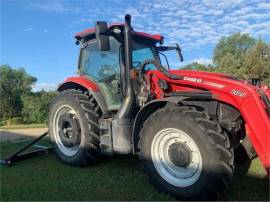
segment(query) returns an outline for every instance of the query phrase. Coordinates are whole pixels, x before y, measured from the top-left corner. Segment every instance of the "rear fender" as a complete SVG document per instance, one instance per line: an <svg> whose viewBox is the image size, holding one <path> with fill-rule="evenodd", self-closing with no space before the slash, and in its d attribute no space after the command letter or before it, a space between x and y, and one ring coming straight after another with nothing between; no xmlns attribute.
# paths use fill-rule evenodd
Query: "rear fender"
<svg viewBox="0 0 270 202"><path fill-rule="evenodd" d="M62 91L70 89L79 89L83 91L88 91L95 99L98 103L103 113L103 114L107 114L107 106L99 87L95 82L85 77L68 77L64 82L59 85L57 91L61 92Z"/></svg>

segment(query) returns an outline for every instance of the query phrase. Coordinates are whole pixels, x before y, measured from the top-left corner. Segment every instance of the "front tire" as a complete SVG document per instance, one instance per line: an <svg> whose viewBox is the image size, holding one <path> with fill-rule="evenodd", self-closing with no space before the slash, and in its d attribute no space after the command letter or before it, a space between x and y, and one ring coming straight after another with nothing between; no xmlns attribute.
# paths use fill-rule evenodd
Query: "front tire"
<svg viewBox="0 0 270 202"><path fill-rule="evenodd" d="M75 90L67 90L60 92L58 96L54 98L50 105L48 120L50 138L54 146L54 150L57 157L64 163L74 166L81 166L97 162L100 158L101 154L99 144L99 128L98 119L100 115L100 108L92 96L87 92L83 92L79 90Z"/></svg>
<svg viewBox="0 0 270 202"><path fill-rule="evenodd" d="M195 107L182 106L180 107L173 107L160 109L151 115L144 124L140 134L139 146L140 150L139 154L144 163L144 169L150 180L159 190L169 194L179 199L192 200L206 200L218 198L224 191L228 189L232 179L234 166L234 157L232 148L231 148L228 136L224 133L218 123L210 120L208 114L198 111Z"/></svg>

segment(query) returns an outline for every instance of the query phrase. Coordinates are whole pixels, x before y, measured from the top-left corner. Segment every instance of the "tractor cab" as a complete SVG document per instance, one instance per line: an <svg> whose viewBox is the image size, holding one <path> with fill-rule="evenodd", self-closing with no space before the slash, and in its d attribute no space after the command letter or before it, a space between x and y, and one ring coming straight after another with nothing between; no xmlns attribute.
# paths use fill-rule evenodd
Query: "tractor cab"
<svg viewBox="0 0 270 202"><path fill-rule="evenodd" d="M97 27L95 28L88 29L75 35L77 42L81 46L78 69L81 76L87 77L96 83L100 88L103 94L109 111L118 111L125 96L125 83L127 74L125 68L125 55L124 24L112 24L108 26L105 22L97 22ZM131 45L132 53L132 62L131 75L136 93L140 91L137 78L139 70L144 61L153 60L160 64L161 63L159 52L173 49L180 50L178 45L174 47L156 46L163 43L163 36L159 35L153 35L142 32L137 32L132 29ZM148 70L154 70L156 67L152 64L148 64L146 68ZM101 31L103 28L103 33L96 33ZM99 28L100 25L104 27Z"/></svg>

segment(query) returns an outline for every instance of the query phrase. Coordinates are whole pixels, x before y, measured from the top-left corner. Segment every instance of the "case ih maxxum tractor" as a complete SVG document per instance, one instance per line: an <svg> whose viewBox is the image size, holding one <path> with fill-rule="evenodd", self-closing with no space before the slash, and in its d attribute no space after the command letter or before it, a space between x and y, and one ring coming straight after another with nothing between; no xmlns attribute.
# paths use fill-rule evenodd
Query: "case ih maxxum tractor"
<svg viewBox="0 0 270 202"><path fill-rule="evenodd" d="M108 27L106 22L98 21L95 27L76 34L75 38L80 46L80 51L78 72L79 76L67 78L58 88L59 94L51 103L49 115L49 131L51 139L54 144L54 150L61 161L74 166L80 166L97 163L103 155L124 154L131 154L138 155L143 162L145 171L151 181L158 189L179 199L197 200L218 198L229 188L234 172L234 160L241 152L237 152L240 147L244 148L249 157L253 157L253 147L269 175L270 163L270 91L254 79L250 83L225 74L183 70L171 70L166 66L162 65L160 56L169 50L175 50L183 61L180 46L162 46L163 36L134 31L131 25L131 16L125 15L125 24L113 24Z"/></svg>

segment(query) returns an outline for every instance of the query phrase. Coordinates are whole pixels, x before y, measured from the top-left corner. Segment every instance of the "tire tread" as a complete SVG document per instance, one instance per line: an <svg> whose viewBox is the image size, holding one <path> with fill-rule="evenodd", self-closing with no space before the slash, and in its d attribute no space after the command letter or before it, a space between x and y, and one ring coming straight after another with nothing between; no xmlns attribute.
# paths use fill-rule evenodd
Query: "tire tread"
<svg viewBox="0 0 270 202"><path fill-rule="evenodd" d="M69 162L68 163L69 164L73 166L84 166L90 163L94 163L98 161L101 157L99 145L100 141L99 132L99 122L98 122L101 115L99 106L95 99L89 92L80 90L78 89L67 89L69 90L62 91L59 96L60 97L63 95L69 95L74 97L77 102L80 106L84 113L84 117L87 121L88 124L83 127L88 127L89 133L86 138L87 141L82 153L76 160ZM63 159L59 157L64 163L66 163Z"/></svg>
<svg viewBox="0 0 270 202"><path fill-rule="evenodd" d="M175 117L179 122L183 117L193 122L193 125L198 125L207 139L213 146L214 151L217 155L220 162L219 166L222 171L222 175L214 176L215 179L214 182L209 182L209 187L211 187L208 193L202 192L200 194L182 198L182 199L193 200L203 199L205 200L214 199L219 197L227 190L232 179L234 168L234 156L233 149L230 144L229 138L225 131L223 131L219 124L215 121L211 120L208 114L202 111L199 111L196 107L192 106L181 106L177 107L166 107L159 110L153 113L144 123L139 136L138 149L139 147L139 157L141 160L145 160L143 148L143 144L145 140L146 134L146 127L149 132L153 129L152 123L158 120L161 122L166 120L165 114L169 114L169 116L172 116L172 113L180 115ZM156 184L156 180L151 173L152 171L148 169L144 162L144 169L149 178L150 182L156 186L159 190L168 194L172 194L165 190L160 189Z"/></svg>

